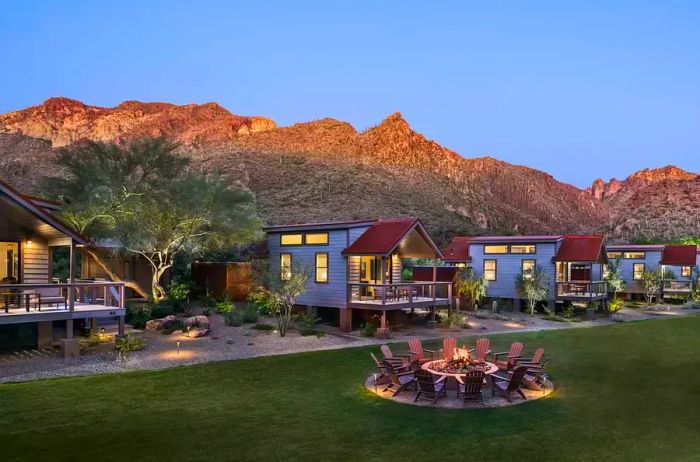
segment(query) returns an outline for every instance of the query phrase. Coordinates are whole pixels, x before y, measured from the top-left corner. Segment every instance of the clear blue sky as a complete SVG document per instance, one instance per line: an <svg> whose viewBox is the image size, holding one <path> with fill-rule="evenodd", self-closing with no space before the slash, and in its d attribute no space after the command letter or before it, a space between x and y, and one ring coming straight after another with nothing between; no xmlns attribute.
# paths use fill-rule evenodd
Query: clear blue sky
<svg viewBox="0 0 700 462"><path fill-rule="evenodd" d="M401 111L414 129L467 157L490 155L509 162L532 166L583 188L598 176L622 178L641 168L672 164L700 172L700 2L489 1L473 2L386 1L213 2L203 1L130 2L12 1L4 4L0 16L0 113L36 104L51 96L68 96L94 105L111 106L127 99L181 103L216 101L236 114L269 116L282 125L326 117L347 120L360 130L375 124L394 111Z"/></svg>

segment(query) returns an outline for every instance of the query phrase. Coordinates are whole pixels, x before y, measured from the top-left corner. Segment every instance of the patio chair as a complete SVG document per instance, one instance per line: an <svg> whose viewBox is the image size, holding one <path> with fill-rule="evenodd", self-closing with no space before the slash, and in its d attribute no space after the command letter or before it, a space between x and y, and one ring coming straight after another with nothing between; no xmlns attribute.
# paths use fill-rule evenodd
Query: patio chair
<svg viewBox="0 0 700 462"><path fill-rule="evenodd" d="M487 361L487 355L491 352L490 347L490 340L487 338L481 338L477 340L475 349L469 349L470 353L474 353L474 359L481 361Z"/></svg>
<svg viewBox="0 0 700 462"><path fill-rule="evenodd" d="M512 394L516 393L520 395L523 399L528 400L520 388L522 384L525 375L527 371L527 367L523 366L517 366L508 377L505 377L494 374L492 376L492 396L494 396L497 392L504 397L510 402L512 402Z"/></svg>
<svg viewBox="0 0 700 462"><path fill-rule="evenodd" d="M485 382L485 375L484 371L474 370L466 374L464 378L458 376L457 380L458 382L458 396L462 395L464 402L471 401L479 401L484 405L484 400L481 391L482 387Z"/></svg>
<svg viewBox="0 0 700 462"><path fill-rule="evenodd" d="M388 375L382 363L377 358L373 353L369 353L379 373L376 380L387 379ZM404 365L400 363L396 364L392 363L395 370L399 373L409 371L411 370L409 365Z"/></svg>
<svg viewBox="0 0 700 462"><path fill-rule="evenodd" d="M538 348L535 352L531 358L516 359L517 365L536 366L541 366L543 358L544 352L544 348Z"/></svg>
<svg viewBox="0 0 700 462"><path fill-rule="evenodd" d="M36 289L36 307L40 312L42 305L51 305L55 304L58 309L61 303L63 304L65 309L68 309L67 302L67 292L65 292L59 287L48 287Z"/></svg>
<svg viewBox="0 0 700 462"><path fill-rule="evenodd" d="M394 397L404 390L411 387L415 387L416 384L415 371L398 372L391 363L387 361L383 361L382 364L386 373L390 377L390 381L383 391L391 391Z"/></svg>
<svg viewBox="0 0 700 462"><path fill-rule="evenodd" d="M442 376L436 380L434 375L427 371L420 369L415 371L415 376L418 386L418 390L414 402L421 400L426 400L431 401L433 406L439 398L446 396L446 376Z"/></svg>
<svg viewBox="0 0 700 462"><path fill-rule="evenodd" d="M448 361L454 359L454 356L457 345L456 339L451 337L443 339L443 347L441 351L443 359Z"/></svg>
<svg viewBox="0 0 700 462"><path fill-rule="evenodd" d="M394 354L391 350L387 344L379 346L383 356L383 359L399 365L406 365L410 364L410 360L411 354Z"/></svg>
<svg viewBox="0 0 700 462"><path fill-rule="evenodd" d="M538 366L523 366L527 368L527 369L523 379L523 382L526 387L533 390L542 390L546 389L547 380L547 376L544 369L547 361L546 359Z"/></svg>
<svg viewBox="0 0 700 462"><path fill-rule="evenodd" d="M434 360L435 352L434 350L423 349L421 341L422 340L415 338L409 340L409 349L411 356L411 362L417 362L418 364L422 364L426 362ZM426 358L425 353L429 353L430 358Z"/></svg>
<svg viewBox="0 0 700 462"><path fill-rule="evenodd" d="M510 370L514 366L516 362L521 356L523 348L523 344L519 342L514 342L511 346L510 351L493 353L493 363L497 365L499 369L506 370ZM505 360L498 358L505 355L507 355Z"/></svg>

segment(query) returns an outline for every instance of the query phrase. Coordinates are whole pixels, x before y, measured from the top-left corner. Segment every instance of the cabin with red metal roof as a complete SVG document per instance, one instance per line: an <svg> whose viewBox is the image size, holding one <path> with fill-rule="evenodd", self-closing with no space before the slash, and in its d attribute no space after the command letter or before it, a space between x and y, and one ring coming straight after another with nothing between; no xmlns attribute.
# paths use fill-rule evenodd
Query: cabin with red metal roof
<svg viewBox="0 0 700 462"><path fill-rule="evenodd" d="M298 304L323 309L338 309L340 327L349 331L353 324L353 309L358 322L367 311L381 314L381 329L388 329L387 312L409 309L448 306L451 302L451 283L437 281L437 270L433 271L432 280L419 282L403 280L403 260L409 258L431 259L436 263L443 256L424 226L417 218L384 218L386 219L271 226L265 228L268 238L269 260L272 274L281 280L289 278L293 271L306 271L309 275L307 289L297 300Z"/></svg>
<svg viewBox="0 0 700 462"><path fill-rule="evenodd" d="M698 248L694 245L675 245L667 244L638 245L622 244L620 245L609 245L607 255L612 265L619 267L620 276L625 282L625 289L620 293L629 298L638 297L645 293L644 288L641 283L643 272L658 271L662 274L662 287L658 297L663 298L687 297L692 293L694 280L697 276L698 254Z"/></svg>

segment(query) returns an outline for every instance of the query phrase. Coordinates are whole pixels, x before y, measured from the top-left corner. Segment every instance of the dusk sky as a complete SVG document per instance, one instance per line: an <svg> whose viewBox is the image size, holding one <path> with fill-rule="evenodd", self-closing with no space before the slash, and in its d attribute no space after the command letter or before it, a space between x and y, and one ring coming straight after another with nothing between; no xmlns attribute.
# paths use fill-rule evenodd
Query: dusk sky
<svg viewBox="0 0 700 462"><path fill-rule="evenodd" d="M266 2L69 2L6 2L0 17L2 68L0 75L0 113L38 104L50 96L67 96L93 105L112 106L129 99L183 103L216 101L235 114L271 116L280 126L327 117L350 121L359 131L376 124L389 114L400 110L414 129L467 157L488 156L546 171L561 180L586 188L596 177L624 177L641 168L671 164L700 173L700 2L596 2L590 1L548 2L451 2L367 1L337 5L333 2Z"/></svg>

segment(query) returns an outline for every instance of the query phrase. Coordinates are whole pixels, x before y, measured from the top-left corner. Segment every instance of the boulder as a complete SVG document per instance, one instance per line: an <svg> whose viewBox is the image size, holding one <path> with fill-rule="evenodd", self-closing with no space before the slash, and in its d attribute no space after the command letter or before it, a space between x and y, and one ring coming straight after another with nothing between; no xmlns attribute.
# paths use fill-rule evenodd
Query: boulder
<svg viewBox="0 0 700 462"><path fill-rule="evenodd" d="M197 338L205 336L209 333L209 329L207 328L198 328L196 327L191 329L187 332L184 335L191 338Z"/></svg>
<svg viewBox="0 0 700 462"><path fill-rule="evenodd" d="M172 323L177 321L177 319L174 315L170 315L163 318L150 320L146 322L145 328L148 330L161 330L167 327Z"/></svg>
<svg viewBox="0 0 700 462"><path fill-rule="evenodd" d="M184 320L184 325L187 327L194 327L209 328L209 321L207 317L203 315L193 316L188 318Z"/></svg>

